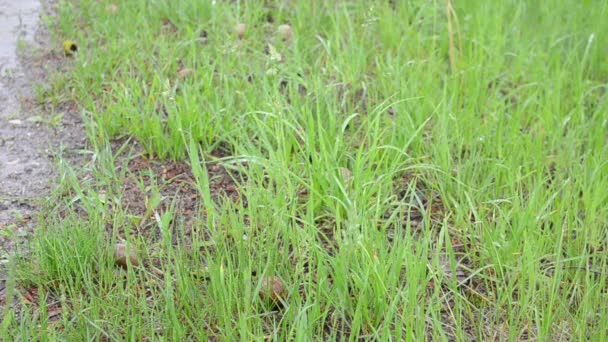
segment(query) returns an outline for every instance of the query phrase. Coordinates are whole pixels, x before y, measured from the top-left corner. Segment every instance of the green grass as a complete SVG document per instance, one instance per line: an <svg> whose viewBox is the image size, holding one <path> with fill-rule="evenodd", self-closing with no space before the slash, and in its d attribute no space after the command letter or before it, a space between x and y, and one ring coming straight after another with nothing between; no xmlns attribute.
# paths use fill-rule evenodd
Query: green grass
<svg viewBox="0 0 608 342"><path fill-rule="evenodd" d="M93 160L81 170L65 168L56 194L50 200L30 249L30 258L13 263L14 293L19 289L38 288L39 304L16 304L5 311L0 332L3 340L125 340L319 340L323 339L436 340L601 340L608 329L607 259L608 235L608 103L606 93L608 74L608 4L599 2L457 1L449 24L445 1L377 1L258 1L133 0L123 1L62 1L50 26L58 47L63 39L75 40L80 48L67 74L57 76L45 97L76 101L85 116ZM131 171L134 152L170 165L184 160L191 169L193 181L171 189L160 173ZM290 294L279 309L261 301L257 293L265 276L278 276ZM121 270L112 261L112 246L123 238L138 251L142 265ZM236 198L218 192L218 168L229 170L238 191ZM188 185L198 194L195 210L185 211L182 195ZM134 211L126 183L141 192L141 211ZM284 42L276 32L279 25L288 22L293 28L293 39ZM238 39L235 28L240 21L248 25L244 38ZM59 307L62 313L49 320L48 308Z"/></svg>

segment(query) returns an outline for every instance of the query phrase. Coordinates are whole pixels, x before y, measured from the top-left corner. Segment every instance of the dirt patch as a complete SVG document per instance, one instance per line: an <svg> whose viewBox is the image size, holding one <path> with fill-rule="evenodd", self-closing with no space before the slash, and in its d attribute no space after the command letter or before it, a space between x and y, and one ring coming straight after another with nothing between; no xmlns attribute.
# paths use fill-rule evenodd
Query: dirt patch
<svg viewBox="0 0 608 342"><path fill-rule="evenodd" d="M63 104L50 112L41 105L40 94L34 91L34 87L46 81L49 71L57 71L64 61L62 57L53 51L48 34L45 29L37 27L42 10L39 0L12 1L8 0L0 0L0 233L0 261L4 264L10 254L14 252L17 244L32 233L36 219L36 213L45 195L51 190L56 174L56 165L59 157L67 157L85 146L85 137L80 116L74 106ZM4 272L0 267L0 302L2 299L5 279Z"/></svg>
<svg viewBox="0 0 608 342"><path fill-rule="evenodd" d="M129 214L139 218L139 223L137 233L148 237L152 242L162 238L158 236L149 236L150 234L157 235L159 230L153 228L156 223L153 214L160 215L173 208L176 221L181 221L184 226L185 237L189 236L198 220L204 220L205 214L205 209L201 207L200 191L197 187L195 177L189 164L182 162L162 162L158 160L135 156L128 163L127 177L121 187L122 199L122 204ZM223 165L216 163L211 163L206 166L209 179L209 190L212 200L219 205L225 198L235 203L243 201L243 206L247 207L247 199L239 193L237 182L245 182L244 175L226 169ZM178 236L173 236L174 242L177 242Z"/></svg>

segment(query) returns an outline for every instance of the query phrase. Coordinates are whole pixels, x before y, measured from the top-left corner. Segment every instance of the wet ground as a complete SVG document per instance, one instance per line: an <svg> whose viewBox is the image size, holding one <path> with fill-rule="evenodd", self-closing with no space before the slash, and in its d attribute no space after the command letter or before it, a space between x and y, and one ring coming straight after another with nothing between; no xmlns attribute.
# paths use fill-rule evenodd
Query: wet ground
<svg viewBox="0 0 608 342"><path fill-rule="evenodd" d="M26 118L22 111L21 100L28 92L26 76L17 56L18 42L33 41L33 35L37 27L40 5L37 0L18 1L10 0L0 0L0 225L7 224L11 216L11 203L21 197L26 200L33 194L44 190L50 173L45 161L40 155L39 142L36 136L36 129L24 122ZM44 173L41 177L37 177L40 172Z"/></svg>
<svg viewBox="0 0 608 342"><path fill-rule="evenodd" d="M36 213L45 197L52 188L56 173L56 167L59 157L84 147L84 138L79 117L75 114L50 111L40 104L40 99L34 88L45 83L46 77L50 70L58 70L57 66L61 63L61 57L50 44L50 40L44 29L38 25L43 8L39 0L0 0L0 264L6 263L7 258L15 249L15 242L30 235L36 220ZM59 109L64 112L66 106ZM62 120L53 121L54 117Z"/></svg>

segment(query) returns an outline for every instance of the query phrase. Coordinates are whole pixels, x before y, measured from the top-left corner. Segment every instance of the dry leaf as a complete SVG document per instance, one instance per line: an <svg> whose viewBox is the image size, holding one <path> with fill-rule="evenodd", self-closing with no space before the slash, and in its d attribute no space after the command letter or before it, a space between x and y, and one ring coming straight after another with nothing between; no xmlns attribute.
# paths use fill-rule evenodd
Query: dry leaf
<svg viewBox="0 0 608 342"><path fill-rule="evenodd" d="M277 305L281 303L287 296L287 290L284 285L280 278L276 277L265 277L262 281L262 285L260 290L259 295L262 300L266 302L272 302Z"/></svg>
<svg viewBox="0 0 608 342"><path fill-rule="evenodd" d="M194 72L195 71L189 68L182 68L182 69L178 71L178 77L182 79L186 78L193 74Z"/></svg>
<svg viewBox="0 0 608 342"><path fill-rule="evenodd" d="M118 6L115 4L110 4L106 7L106 11L110 13L117 13L118 11Z"/></svg>
<svg viewBox="0 0 608 342"><path fill-rule="evenodd" d="M291 26L288 24L283 24L278 27L279 36L280 35L282 40L285 41L291 40L293 33Z"/></svg>
<svg viewBox="0 0 608 342"><path fill-rule="evenodd" d="M56 316L58 316L62 311L61 305L60 307L59 305L52 308L48 309L47 313L47 317L48 319L52 319Z"/></svg>
<svg viewBox="0 0 608 342"><path fill-rule="evenodd" d="M127 255L127 245L123 243L119 243L114 246L114 257L116 265L120 266L124 268L128 268L129 261L132 266L138 266L139 263L134 249L129 247Z"/></svg>
<svg viewBox="0 0 608 342"><path fill-rule="evenodd" d="M242 39L244 37L246 30L246 25L243 23L238 23L236 27L236 32L239 39Z"/></svg>

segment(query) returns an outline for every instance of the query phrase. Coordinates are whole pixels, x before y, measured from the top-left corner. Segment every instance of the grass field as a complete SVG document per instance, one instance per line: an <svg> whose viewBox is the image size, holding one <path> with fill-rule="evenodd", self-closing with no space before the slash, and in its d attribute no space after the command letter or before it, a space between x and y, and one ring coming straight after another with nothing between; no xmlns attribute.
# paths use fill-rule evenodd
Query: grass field
<svg viewBox="0 0 608 342"><path fill-rule="evenodd" d="M28 257L14 257L10 290L18 298L4 314L0 332L3 340L278 340L434 340L526 341L602 340L608 330L608 96L608 3L600 1L316 1L83 0L61 2L49 25L59 52L65 38L79 45L66 73L54 74L48 87L39 89L40 102L53 105L73 101L82 111L90 144L85 166L76 168L61 164L63 176L40 219L40 227L28 247ZM115 264L114 248L118 242L135 254L121 267ZM284 287L273 290L266 286L268 279Z"/></svg>

